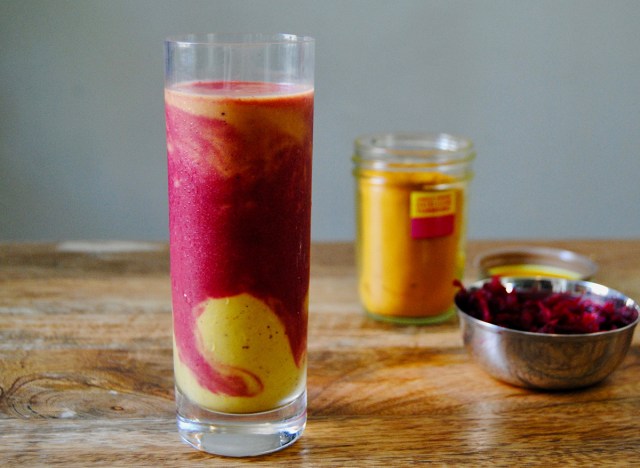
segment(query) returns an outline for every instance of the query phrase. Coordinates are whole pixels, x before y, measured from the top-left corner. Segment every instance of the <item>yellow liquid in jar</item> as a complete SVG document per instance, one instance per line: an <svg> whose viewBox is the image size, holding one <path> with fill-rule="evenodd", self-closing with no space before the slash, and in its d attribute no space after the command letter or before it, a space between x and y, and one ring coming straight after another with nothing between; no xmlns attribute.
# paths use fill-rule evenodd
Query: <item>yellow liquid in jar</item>
<svg viewBox="0 0 640 468"><path fill-rule="evenodd" d="M363 170L358 175L358 231L359 291L362 304L367 312L378 318L413 319L429 320L447 313L453 306L453 300L456 290L453 281L461 278L465 260L463 244L465 226L464 219L465 205L464 190L456 184L456 179L436 172L390 173ZM410 204L412 191L439 192L444 186L454 194L456 210L453 232L449 235L413 240L411 233Z"/></svg>

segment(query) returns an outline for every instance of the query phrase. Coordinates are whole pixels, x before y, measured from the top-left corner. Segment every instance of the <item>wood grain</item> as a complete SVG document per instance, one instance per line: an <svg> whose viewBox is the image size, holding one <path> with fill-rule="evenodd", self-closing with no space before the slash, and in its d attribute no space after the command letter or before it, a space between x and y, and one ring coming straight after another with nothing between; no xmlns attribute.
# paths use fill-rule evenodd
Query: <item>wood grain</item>
<svg viewBox="0 0 640 468"><path fill-rule="evenodd" d="M516 388L493 380L476 367L464 352L456 320L432 327L400 327L376 322L363 315L357 300L353 250L350 244L313 245L309 345L309 422L303 438L285 451L259 458L229 459L199 453L179 441L174 419L170 300L167 249L162 243L146 249L61 249L55 244L0 244L0 466L241 466L249 463L259 466L405 466L410 464L520 466L621 466L637 464L640 453L640 338L637 330L632 347L621 367L602 384L580 391L548 393ZM475 278L471 260L482 250L510 244L545 245L567 248L590 256L601 265L595 280L640 299L640 240L578 240L574 241L518 242L478 241L470 242L467 282Z"/></svg>

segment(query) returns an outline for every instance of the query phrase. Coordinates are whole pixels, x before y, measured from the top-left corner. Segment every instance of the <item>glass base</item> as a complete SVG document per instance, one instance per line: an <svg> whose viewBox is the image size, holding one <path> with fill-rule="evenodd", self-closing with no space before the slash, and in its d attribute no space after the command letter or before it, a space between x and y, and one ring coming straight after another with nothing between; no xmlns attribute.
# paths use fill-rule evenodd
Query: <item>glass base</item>
<svg viewBox="0 0 640 468"><path fill-rule="evenodd" d="M280 450L294 443L303 433L306 423L306 392L304 392L292 402L275 410L258 413L242 414L233 414L216 412L201 407L191 401L176 387L177 421L178 431L182 439L195 448L208 453L232 457L256 456Z"/></svg>
<svg viewBox="0 0 640 468"><path fill-rule="evenodd" d="M452 308L439 315L421 317L401 316L397 316L376 314L365 310L367 315L377 321L386 322L401 325L430 325L442 323L447 321L456 315L456 308Z"/></svg>

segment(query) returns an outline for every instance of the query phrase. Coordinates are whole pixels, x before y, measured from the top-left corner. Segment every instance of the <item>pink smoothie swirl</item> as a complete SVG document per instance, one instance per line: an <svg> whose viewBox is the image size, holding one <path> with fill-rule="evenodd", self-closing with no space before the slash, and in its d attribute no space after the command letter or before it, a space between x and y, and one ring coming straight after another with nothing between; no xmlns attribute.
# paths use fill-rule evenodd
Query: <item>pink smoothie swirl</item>
<svg viewBox="0 0 640 468"><path fill-rule="evenodd" d="M310 232L313 93L290 92L281 86L251 83L249 87L259 93L254 97L246 96L246 86L242 84L198 83L180 91L182 105L176 105L167 99L166 112L169 188L170 253L174 318L174 336L181 361L191 369L201 385L212 392L236 396L251 396L261 384L256 376L244 374L241 368L229 373L213 365L199 350L194 336L198 316L202 311L201 304L209 298L218 299L245 293L261 300L271 308L285 327L293 358L300 366L306 351ZM262 119L260 115L281 115L284 119Z"/></svg>

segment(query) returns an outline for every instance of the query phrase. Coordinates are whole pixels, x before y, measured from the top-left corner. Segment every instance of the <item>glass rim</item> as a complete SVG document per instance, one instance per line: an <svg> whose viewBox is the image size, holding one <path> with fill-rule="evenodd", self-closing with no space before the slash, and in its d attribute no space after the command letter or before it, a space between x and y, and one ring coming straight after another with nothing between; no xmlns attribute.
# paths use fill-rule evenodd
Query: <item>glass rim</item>
<svg viewBox="0 0 640 468"><path fill-rule="evenodd" d="M235 45L239 46L244 45L277 44L294 44L315 43L315 38L308 35L301 35L285 33L246 33L236 32L230 33L224 32L222 33L190 33L173 35L169 36L165 39L165 43L170 44L175 44L183 46L198 46Z"/></svg>

